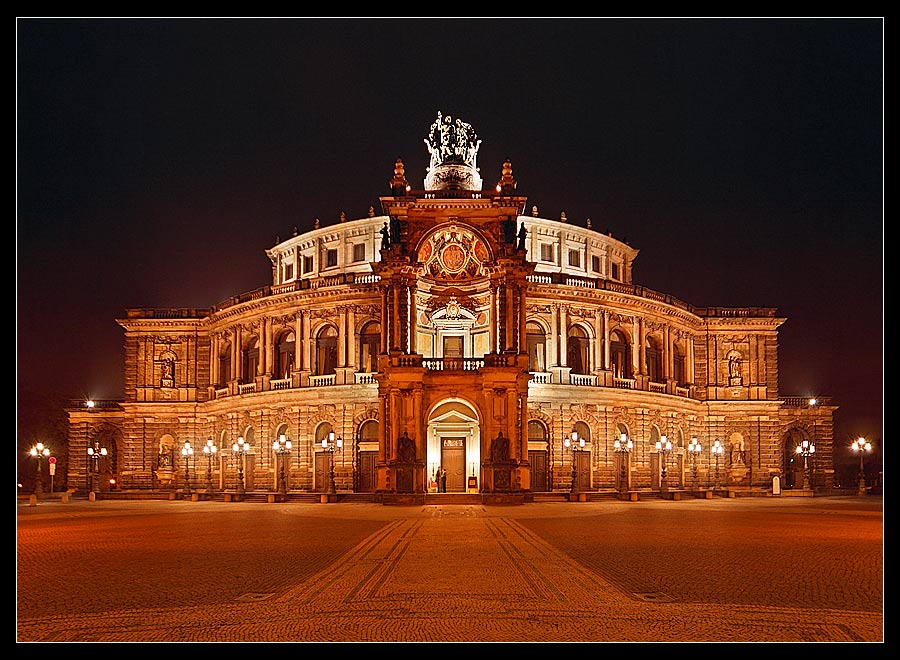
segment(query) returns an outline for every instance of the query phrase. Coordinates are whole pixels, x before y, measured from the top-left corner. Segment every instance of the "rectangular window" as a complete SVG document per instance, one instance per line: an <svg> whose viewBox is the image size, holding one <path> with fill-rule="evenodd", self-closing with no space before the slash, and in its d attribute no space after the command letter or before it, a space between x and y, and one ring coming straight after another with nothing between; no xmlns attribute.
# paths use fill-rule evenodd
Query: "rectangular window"
<svg viewBox="0 0 900 660"><path fill-rule="evenodd" d="M553 245L544 243L545 244L541 244L541 260L547 262L554 262L553 253Z"/></svg>
<svg viewBox="0 0 900 660"><path fill-rule="evenodd" d="M286 264L284 267L284 279L285 281L293 279L293 264Z"/></svg>
<svg viewBox="0 0 900 660"><path fill-rule="evenodd" d="M306 274L313 272L313 256L303 256L303 273Z"/></svg>
<svg viewBox="0 0 900 660"><path fill-rule="evenodd" d="M591 257L591 266L593 272L600 272L600 257L595 255Z"/></svg>
<svg viewBox="0 0 900 660"><path fill-rule="evenodd" d="M353 262L364 262L366 259L366 247L364 243L359 243L353 245Z"/></svg>
<svg viewBox="0 0 900 660"><path fill-rule="evenodd" d="M580 252L577 250L568 250L568 262L569 266L576 267L580 267Z"/></svg>
<svg viewBox="0 0 900 660"><path fill-rule="evenodd" d="M613 263L611 266L611 278L615 280L620 280L620 269L618 264Z"/></svg>
<svg viewBox="0 0 900 660"><path fill-rule="evenodd" d="M326 253L326 267L333 267L337 266L337 257L338 257L336 249L328 249Z"/></svg>

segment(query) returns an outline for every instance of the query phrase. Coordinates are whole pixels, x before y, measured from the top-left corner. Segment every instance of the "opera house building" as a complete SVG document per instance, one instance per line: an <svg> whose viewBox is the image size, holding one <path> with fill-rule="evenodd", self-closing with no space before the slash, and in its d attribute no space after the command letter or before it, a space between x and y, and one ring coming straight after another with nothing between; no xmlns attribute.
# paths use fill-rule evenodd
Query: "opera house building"
<svg viewBox="0 0 900 660"><path fill-rule="evenodd" d="M545 217L520 192L509 160L485 186L476 159L480 141L469 123L440 114L425 135L422 160L429 158L425 180L409 182L403 160L385 163L386 196L362 218L339 217L277 242L265 252L272 265L271 282L203 309L128 308L118 321L124 332L125 388L123 401L73 401L69 408L68 486L94 497L162 497L225 500L418 503L453 501L517 504L557 498L573 500L795 495L831 489L833 477L831 402L779 393L778 330L784 320L774 308L697 306L632 281L639 250L585 223Z"/></svg>

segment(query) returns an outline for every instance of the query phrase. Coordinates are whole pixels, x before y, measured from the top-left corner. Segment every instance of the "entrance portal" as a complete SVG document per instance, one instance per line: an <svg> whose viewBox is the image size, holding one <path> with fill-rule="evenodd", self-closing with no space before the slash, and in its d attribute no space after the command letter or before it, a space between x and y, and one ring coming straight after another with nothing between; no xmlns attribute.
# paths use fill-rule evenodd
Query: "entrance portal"
<svg viewBox="0 0 900 660"><path fill-rule="evenodd" d="M478 413L471 403L457 398L448 398L435 404L428 414L426 468L429 475L435 473L438 467L443 467L447 472L446 492L466 493L468 488L468 478L473 476L473 488L482 482L480 470L481 460L481 438L479 417Z"/></svg>

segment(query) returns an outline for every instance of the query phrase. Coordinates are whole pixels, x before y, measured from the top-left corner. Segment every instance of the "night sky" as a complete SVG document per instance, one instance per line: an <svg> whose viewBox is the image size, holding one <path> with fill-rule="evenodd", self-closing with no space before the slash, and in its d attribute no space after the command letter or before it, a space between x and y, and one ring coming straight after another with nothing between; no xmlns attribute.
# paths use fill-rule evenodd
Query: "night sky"
<svg viewBox="0 0 900 660"><path fill-rule="evenodd" d="M883 19L633 19L396 19L142 20L17 19L17 376L19 401L123 397L124 332L116 322L129 307L210 307L234 295L272 284L266 249L298 230L364 216L389 189L395 158L403 158L412 187L421 188L429 158L423 140L438 111L469 122L483 141L477 159L486 188L497 183L503 158L510 157L520 193L548 219L565 212L570 223L608 231L639 249L633 281L696 306L773 307L787 320L778 333L781 396L828 396L837 405L835 443L846 446L859 434L881 443L883 416L884 219L883 214ZM19 423L20 441L33 442L31 427Z"/></svg>

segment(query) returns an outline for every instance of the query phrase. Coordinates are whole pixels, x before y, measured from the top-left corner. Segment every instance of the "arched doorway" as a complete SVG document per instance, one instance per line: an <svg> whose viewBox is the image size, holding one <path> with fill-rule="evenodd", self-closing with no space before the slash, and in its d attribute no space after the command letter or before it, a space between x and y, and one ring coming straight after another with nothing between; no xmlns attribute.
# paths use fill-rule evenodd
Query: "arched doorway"
<svg viewBox="0 0 900 660"><path fill-rule="evenodd" d="M379 425L377 420L371 419L363 421L359 428L357 446L357 460L356 491L367 493L374 492L376 483L376 464L378 455Z"/></svg>
<svg viewBox="0 0 900 660"><path fill-rule="evenodd" d="M542 421L530 420L528 424L528 457L531 468L531 484L533 492L548 492L550 483L550 470L548 437L547 428Z"/></svg>
<svg viewBox="0 0 900 660"><path fill-rule="evenodd" d="M796 448L805 440L810 440L810 435L800 428L792 428L787 431L783 439L782 470L783 476L782 489L802 488L804 481L804 461L802 456L796 453Z"/></svg>
<svg viewBox="0 0 900 660"><path fill-rule="evenodd" d="M462 399L449 399L441 402L432 409L428 417L426 466L428 481L439 474L440 469L447 470L446 493L465 492L469 489L470 478L475 477L475 488L480 483L481 439L479 415L472 405Z"/></svg>

